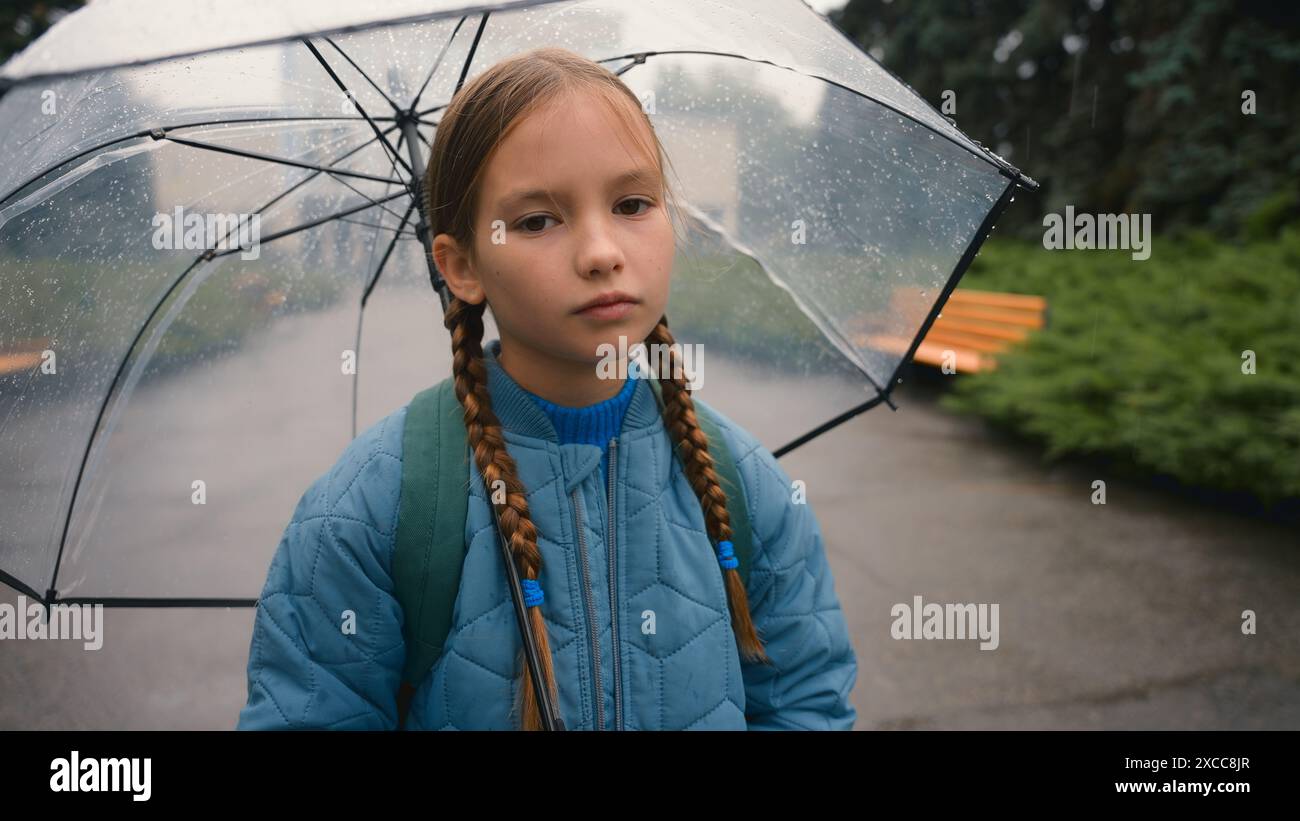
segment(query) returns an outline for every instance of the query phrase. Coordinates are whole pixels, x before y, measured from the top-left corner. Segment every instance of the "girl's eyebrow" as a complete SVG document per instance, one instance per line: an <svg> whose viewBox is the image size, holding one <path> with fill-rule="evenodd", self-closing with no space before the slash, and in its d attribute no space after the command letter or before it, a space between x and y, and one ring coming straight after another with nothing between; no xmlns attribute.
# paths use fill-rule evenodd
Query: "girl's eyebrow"
<svg viewBox="0 0 1300 821"><path fill-rule="evenodd" d="M532 201L549 201L553 198L559 202L563 202L567 199L564 192L553 192L547 189L538 188L516 190L501 199L499 207L503 210L508 210ZM611 179L607 187L612 190L634 183L650 181L657 179L658 171L652 168L636 168L624 172Z"/></svg>

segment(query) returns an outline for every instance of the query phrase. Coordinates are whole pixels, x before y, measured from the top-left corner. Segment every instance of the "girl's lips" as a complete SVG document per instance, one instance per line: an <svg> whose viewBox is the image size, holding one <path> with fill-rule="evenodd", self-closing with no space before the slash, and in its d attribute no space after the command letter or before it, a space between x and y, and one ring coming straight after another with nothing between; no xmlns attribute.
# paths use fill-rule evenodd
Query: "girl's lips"
<svg viewBox="0 0 1300 821"><path fill-rule="evenodd" d="M592 307L578 312L579 316L600 320L614 320L624 317L638 304L629 300L615 303Z"/></svg>

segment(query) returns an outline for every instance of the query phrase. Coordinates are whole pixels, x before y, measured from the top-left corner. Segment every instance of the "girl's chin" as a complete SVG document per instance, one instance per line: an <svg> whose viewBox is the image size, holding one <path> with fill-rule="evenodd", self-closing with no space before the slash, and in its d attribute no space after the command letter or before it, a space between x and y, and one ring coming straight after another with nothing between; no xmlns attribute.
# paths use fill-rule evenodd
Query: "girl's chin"
<svg viewBox="0 0 1300 821"><path fill-rule="evenodd" d="M583 346L604 349L608 346L624 353L639 344L645 344L653 326L647 327L644 322L634 321L623 321L625 322L610 323L578 335L585 340Z"/></svg>

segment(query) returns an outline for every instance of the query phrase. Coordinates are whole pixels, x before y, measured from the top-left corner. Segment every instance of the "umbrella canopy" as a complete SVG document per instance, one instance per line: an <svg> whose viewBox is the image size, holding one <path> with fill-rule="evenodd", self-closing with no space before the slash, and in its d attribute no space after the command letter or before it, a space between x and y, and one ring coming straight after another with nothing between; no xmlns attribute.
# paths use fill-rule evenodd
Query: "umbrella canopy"
<svg viewBox="0 0 1300 821"><path fill-rule="evenodd" d="M521 3L391 2L377 13L364 5L316 0L201 5L185 19L164 12L161 0L99 0L63 19L0 73L0 433L0 580L41 599L128 605L252 605L293 503L357 433L451 372L450 348L421 238L415 190L441 111L461 83L503 57L541 44L564 47L604 63L641 97L667 152L692 223L675 268L668 317L679 342L702 344L699 395L751 430L778 455L881 401L1017 187L1036 184L970 138L799 0L593 0Z"/></svg>

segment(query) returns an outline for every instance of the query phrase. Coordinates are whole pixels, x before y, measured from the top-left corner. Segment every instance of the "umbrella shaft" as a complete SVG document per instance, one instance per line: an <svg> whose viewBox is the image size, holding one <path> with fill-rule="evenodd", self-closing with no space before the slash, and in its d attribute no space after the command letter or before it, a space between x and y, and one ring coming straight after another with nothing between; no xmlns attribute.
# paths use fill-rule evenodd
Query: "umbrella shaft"
<svg viewBox="0 0 1300 821"><path fill-rule="evenodd" d="M416 202L416 234L424 248L424 256L429 269L431 282L441 301L444 316L450 304L450 294L445 282L437 268L432 255L432 240L430 236L424 206L422 190L422 177L425 166L421 153L416 121L413 112L399 118L399 125L404 138L411 167L419 176L415 176L410 187L412 196Z"/></svg>

